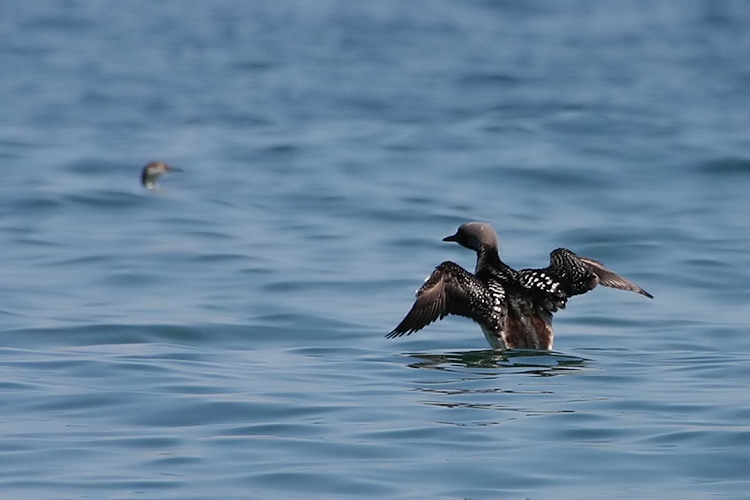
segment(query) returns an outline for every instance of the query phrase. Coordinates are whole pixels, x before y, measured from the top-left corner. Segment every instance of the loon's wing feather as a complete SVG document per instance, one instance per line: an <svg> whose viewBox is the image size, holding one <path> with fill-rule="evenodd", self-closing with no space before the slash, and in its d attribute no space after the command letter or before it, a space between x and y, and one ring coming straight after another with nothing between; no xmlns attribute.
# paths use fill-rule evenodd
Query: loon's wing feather
<svg viewBox="0 0 750 500"><path fill-rule="evenodd" d="M586 293L600 284L605 286L639 293L653 299L653 296L627 279L610 270L598 261L580 256L565 248L557 248L550 253L550 263L548 267L540 269L524 269L518 272L520 284L529 291L530 295L548 311L553 312L566 306L567 299L573 296Z"/></svg>
<svg viewBox="0 0 750 500"><path fill-rule="evenodd" d="M573 252L565 248L557 248L550 253L550 264L548 268L549 272L557 278L560 287L567 297L583 294L595 288L598 283L598 278L595 272L588 266Z"/></svg>
<svg viewBox="0 0 750 500"><path fill-rule="evenodd" d="M385 337L392 338L411 334L448 315L457 315L472 318L476 311L490 307L490 299L485 285L472 274L453 262L446 261L439 265L426 280L416 293L416 299L411 309L400 323Z"/></svg>
<svg viewBox="0 0 750 500"><path fill-rule="evenodd" d="M558 310L566 307L567 299L569 295L560 280L554 273L552 269L550 267L539 269L523 269L518 272L518 278L519 284L527 290L530 296L548 312L552 313Z"/></svg>
<svg viewBox="0 0 750 500"><path fill-rule="evenodd" d="M585 293L593 289L599 284L605 286L639 293L650 298L653 296L627 279L612 271L596 260L579 256L566 248L559 248L550 253L550 272L559 278L567 295L571 296Z"/></svg>
<svg viewBox="0 0 750 500"><path fill-rule="evenodd" d="M643 295L650 298L654 298L651 294L632 282L607 268L599 262L590 258L578 257L584 266L593 272L597 276L599 284L609 287L627 291L632 291Z"/></svg>

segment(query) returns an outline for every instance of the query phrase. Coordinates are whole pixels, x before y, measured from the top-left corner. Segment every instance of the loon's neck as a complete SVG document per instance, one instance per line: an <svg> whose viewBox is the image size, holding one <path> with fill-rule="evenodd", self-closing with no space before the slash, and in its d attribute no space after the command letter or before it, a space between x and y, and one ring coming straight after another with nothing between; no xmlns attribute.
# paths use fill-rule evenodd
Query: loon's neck
<svg viewBox="0 0 750 500"><path fill-rule="evenodd" d="M475 273L485 269L491 269L514 272L511 268L504 263L500 258L496 247L481 247L477 252L477 261Z"/></svg>

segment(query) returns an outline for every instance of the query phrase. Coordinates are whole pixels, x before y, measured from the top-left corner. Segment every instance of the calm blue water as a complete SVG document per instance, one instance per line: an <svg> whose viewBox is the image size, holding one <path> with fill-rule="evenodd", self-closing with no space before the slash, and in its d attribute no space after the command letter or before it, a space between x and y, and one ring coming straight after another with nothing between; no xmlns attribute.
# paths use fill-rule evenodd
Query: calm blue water
<svg viewBox="0 0 750 500"><path fill-rule="evenodd" d="M738 1L605 2L301 1L269 2L4 2L0 4L0 248L0 496L4 498L391 498L395 499L600 498L744 498L750 488L750 112L750 3ZM605 288L575 299L557 315L555 353L492 353L471 321L450 317L411 337L390 341L383 338L411 307L413 292L436 264L449 259L473 268L472 252L439 241L468 220L489 220L499 231L504 259L515 267L545 266L548 252L561 245L603 262L653 293L656 300ZM185 169L163 179L161 192L144 192L137 182L140 166L157 158Z"/></svg>

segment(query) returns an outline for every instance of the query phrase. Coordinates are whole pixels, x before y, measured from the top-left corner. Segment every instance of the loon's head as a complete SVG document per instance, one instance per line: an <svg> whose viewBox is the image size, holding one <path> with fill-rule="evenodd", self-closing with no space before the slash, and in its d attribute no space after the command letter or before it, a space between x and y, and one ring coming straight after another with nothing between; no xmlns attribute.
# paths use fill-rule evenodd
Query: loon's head
<svg viewBox="0 0 750 500"><path fill-rule="evenodd" d="M478 222L470 222L460 226L455 234L444 238L443 241L448 241L455 242L467 248L474 250L478 252L483 250L492 249L497 250L498 246L498 238L493 228L488 223Z"/></svg>
<svg viewBox="0 0 750 500"><path fill-rule="evenodd" d="M141 172L141 183L146 189L153 190L158 189L157 178L168 172L181 172L182 170L178 168L172 167L163 162L151 162L144 166Z"/></svg>

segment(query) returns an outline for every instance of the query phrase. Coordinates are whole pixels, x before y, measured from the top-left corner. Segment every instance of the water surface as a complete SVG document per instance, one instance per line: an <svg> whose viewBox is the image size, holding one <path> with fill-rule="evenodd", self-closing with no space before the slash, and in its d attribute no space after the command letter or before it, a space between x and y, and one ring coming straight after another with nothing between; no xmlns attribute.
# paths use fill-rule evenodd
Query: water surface
<svg viewBox="0 0 750 500"><path fill-rule="evenodd" d="M4 256L0 271L0 489L7 498L661 498L746 497L750 456L749 228L750 148L746 90L750 73L750 10L745 2L452 2L284 2L17 2L0 5L0 163L0 234ZM562 246L603 262L653 293L655 299L605 288L575 299L555 317L556 345L551 353L489 351L477 325L451 317L413 336L391 341L384 338L410 307L414 291L435 265L447 259L472 268L472 253L439 241L469 219L490 221L500 233L502 257L513 267L543 267L551 249ZM140 166L158 158L185 170L162 179L160 192L144 192L137 182Z"/></svg>

